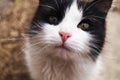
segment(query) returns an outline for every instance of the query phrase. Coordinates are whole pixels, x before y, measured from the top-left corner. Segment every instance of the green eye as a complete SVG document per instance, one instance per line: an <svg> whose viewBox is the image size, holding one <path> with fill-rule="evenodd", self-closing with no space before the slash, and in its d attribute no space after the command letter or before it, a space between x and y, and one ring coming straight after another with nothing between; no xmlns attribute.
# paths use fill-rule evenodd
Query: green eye
<svg viewBox="0 0 120 80"><path fill-rule="evenodd" d="M58 18L53 16L50 16L49 19L50 22L54 24L57 24L58 22Z"/></svg>
<svg viewBox="0 0 120 80"><path fill-rule="evenodd" d="M85 30L89 29L90 25L86 23L81 23L83 24L78 25L78 28L82 28L80 29Z"/></svg>

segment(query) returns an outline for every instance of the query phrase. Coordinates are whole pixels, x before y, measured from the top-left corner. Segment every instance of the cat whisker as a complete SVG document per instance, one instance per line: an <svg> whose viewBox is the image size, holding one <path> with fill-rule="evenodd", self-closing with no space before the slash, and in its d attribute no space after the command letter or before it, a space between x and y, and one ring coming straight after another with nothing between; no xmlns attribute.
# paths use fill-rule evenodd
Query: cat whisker
<svg viewBox="0 0 120 80"><path fill-rule="evenodd" d="M37 42L33 44L30 46L29 47L29 48L39 45L41 45L39 46L45 45L40 43L44 43L40 41L41 42Z"/></svg>
<svg viewBox="0 0 120 80"><path fill-rule="evenodd" d="M33 50L35 51L31 50L34 52L36 52L36 54L40 54L41 53L49 47L49 45L45 45L41 47L42 48L37 47ZM46 55L45 54L41 54L40 58L41 57ZM34 57L38 57L38 55L33 55L35 56L31 56ZM23 51L24 51L29 48L24 48Z"/></svg>
<svg viewBox="0 0 120 80"><path fill-rule="evenodd" d="M28 31L23 35L27 37L27 36L31 36L35 34L39 34L39 31L31 30L29 31Z"/></svg>
<svg viewBox="0 0 120 80"><path fill-rule="evenodd" d="M94 18L94 19L98 18L99 19L103 19L104 21L105 17L98 16L92 15L90 15L90 18Z"/></svg>
<svg viewBox="0 0 120 80"><path fill-rule="evenodd" d="M115 57L113 56L103 55L105 56L101 56L105 58L103 59L110 59L115 60ZM92 50L97 54L95 55L99 55L99 52L97 50L93 49ZM92 53L91 56L93 55L94 56ZM109 53L109 50L108 51Z"/></svg>
<svg viewBox="0 0 120 80"><path fill-rule="evenodd" d="M98 1L94 2L86 8L84 12L88 11L88 10L98 3L98 2L102 0L96 0Z"/></svg>
<svg viewBox="0 0 120 80"><path fill-rule="evenodd" d="M41 29L41 24L37 21L33 20L32 25L34 27L38 29L39 30L31 30L33 29L28 30L24 33L24 37L25 35L28 36L35 34L38 34Z"/></svg>
<svg viewBox="0 0 120 80"><path fill-rule="evenodd" d="M61 3L63 3L63 0L61 0Z"/></svg>
<svg viewBox="0 0 120 80"><path fill-rule="evenodd" d="M99 19L103 19L104 21L105 18L97 16L89 15L91 16L86 16L82 18L82 20L87 19L88 19L92 22L96 22L103 23L98 20ZM97 19L96 20L96 18L97 18Z"/></svg>
<svg viewBox="0 0 120 80"><path fill-rule="evenodd" d="M99 49L101 48L94 44L91 44L91 46L94 48L91 48L94 53L95 51L96 55L100 55L99 54L101 50ZM106 56L104 55L105 59L106 58L114 59L113 55L112 57L108 56ZM103 51L106 50L104 51L109 52L110 49L105 49L107 48L103 49ZM95 41L95 42L99 42L98 43L102 41L96 40ZM109 41L108 40L108 42L109 42Z"/></svg>
<svg viewBox="0 0 120 80"><path fill-rule="evenodd" d="M106 19L104 17L96 16L92 15L92 17L103 19Z"/></svg>
<svg viewBox="0 0 120 80"><path fill-rule="evenodd" d="M83 10L85 10L87 3L85 3L83 7ZM82 0L82 1L83 1L84 0Z"/></svg>
<svg viewBox="0 0 120 80"><path fill-rule="evenodd" d="M40 44L41 43L31 44L30 46L27 47L27 48L23 48L22 51L28 50L27 49L30 49L35 47L35 51L37 51L39 52L44 49L45 47L47 48L48 47L48 44ZM41 48L38 47L35 47L35 46L40 45L41 46ZM40 51L39 50L40 50Z"/></svg>
<svg viewBox="0 0 120 80"><path fill-rule="evenodd" d="M55 3L59 10L59 3L55 0L54 1Z"/></svg>
<svg viewBox="0 0 120 80"><path fill-rule="evenodd" d="M41 25L39 21L34 21L33 20L32 25L37 27L41 29Z"/></svg>
<svg viewBox="0 0 120 80"><path fill-rule="evenodd" d="M49 8L54 10L57 11L54 7L47 5L38 5L40 6Z"/></svg>

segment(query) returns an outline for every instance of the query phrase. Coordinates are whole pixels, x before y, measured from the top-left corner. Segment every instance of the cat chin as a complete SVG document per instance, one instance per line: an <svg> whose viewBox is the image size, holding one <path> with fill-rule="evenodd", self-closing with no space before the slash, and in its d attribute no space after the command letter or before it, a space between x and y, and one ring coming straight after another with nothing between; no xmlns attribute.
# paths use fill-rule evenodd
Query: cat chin
<svg viewBox="0 0 120 80"><path fill-rule="evenodd" d="M72 61L70 60L74 61L75 60L77 56L73 55L76 53L69 53L71 52L67 53L69 52L64 50L59 49L58 52L54 53L52 53L50 54L51 58L56 59L54 58L64 60L69 60ZM63 53L63 51L64 51L64 52Z"/></svg>
<svg viewBox="0 0 120 80"><path fill-rule="evenodd" d="M85 54L75 52L74 50L66 47L67 48L63 47L59 46L60 47L56 46L58 47L53 46L55 47L52 46L50 47L45 51L44 49L44 51L40 51L39 55L40 54L42 55L46 58L54 59L58 59L68 61L75 61L80 58L83 57L81 58L88 59L88 57L87 53ZM43 53L41 53L41 52L42 52Z"/></svg>

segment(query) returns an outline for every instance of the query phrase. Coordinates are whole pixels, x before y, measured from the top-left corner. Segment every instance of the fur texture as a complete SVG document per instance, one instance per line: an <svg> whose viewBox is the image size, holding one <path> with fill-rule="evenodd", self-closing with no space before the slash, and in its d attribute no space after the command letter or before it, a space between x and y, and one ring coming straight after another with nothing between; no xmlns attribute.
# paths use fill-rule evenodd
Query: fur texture
<svg viewBox="0 0 120 80"><path fill-rule="evenodd" d="M51 1L45 0L41 0L36 13L33 19L32 24L29 30L28 31L28 35L26 38L26 50L25 48L26 58L27 64L30 71L32 77L36 80L93 80L98 70L98 65L100 65L100 61L98 60L99 56L100 53L103 47L105 38L105 19L112 2L112 0L89 0L91 1L83 0L49 0ZM62 32L66 32L70 34L71 36L63 43L61 35L59 33ZM82 28L79 27L79 25L83 25L82 24L90 26L86 29Z"/></svg>

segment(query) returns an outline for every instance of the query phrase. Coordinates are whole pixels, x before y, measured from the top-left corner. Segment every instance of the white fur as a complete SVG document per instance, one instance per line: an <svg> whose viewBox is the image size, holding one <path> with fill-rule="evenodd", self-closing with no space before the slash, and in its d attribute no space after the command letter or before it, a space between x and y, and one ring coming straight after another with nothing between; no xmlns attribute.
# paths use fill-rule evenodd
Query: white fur
<svg viewBox="0 0 120 80"><path fill-rule="evenodd" d="M30 70L31 76L32 74L33 79L38 80L92 80L95 71L96 65L87 54L90 50L89 45L91 45L90 41L91 41L93 36L77 27L78 24L82 18L82 11L78 10L77 4L75 0L71 6L71 7L67 9L66 13L64 18L59 25L56 25L44 24L43 31L31 39L26 41L26 51L25 49L26 56L26 60L28 64L28 66ZM62 31L70 33L72 35L65 43L65 45L70 51L65 50L57 48L54 47L56 46L60 46L62 43L61 36L60 38L59 32Z"/></svg>

